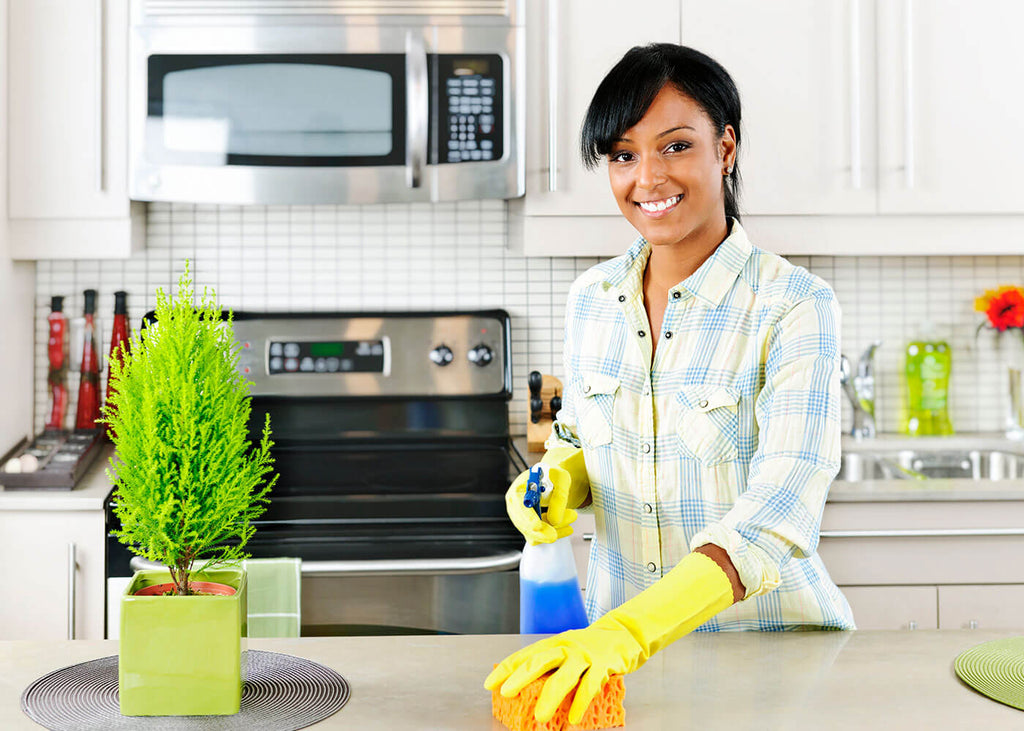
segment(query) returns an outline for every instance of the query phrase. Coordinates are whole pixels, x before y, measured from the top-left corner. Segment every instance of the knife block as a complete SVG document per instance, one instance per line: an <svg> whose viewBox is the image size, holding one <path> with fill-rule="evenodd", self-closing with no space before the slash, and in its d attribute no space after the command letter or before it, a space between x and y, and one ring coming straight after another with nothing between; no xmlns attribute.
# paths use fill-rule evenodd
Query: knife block
<svg viewBox="0 0 1024 731"><path fill-rule="evenodd" d="M532 453L545 451L544 444L550 434L555 413L551 406L552 399L557 397L560 401L562 394L562 383L558 378L548 375L543 375L539 395L542 407L538 410L531 409L527 425L527 450Z"/></svg>

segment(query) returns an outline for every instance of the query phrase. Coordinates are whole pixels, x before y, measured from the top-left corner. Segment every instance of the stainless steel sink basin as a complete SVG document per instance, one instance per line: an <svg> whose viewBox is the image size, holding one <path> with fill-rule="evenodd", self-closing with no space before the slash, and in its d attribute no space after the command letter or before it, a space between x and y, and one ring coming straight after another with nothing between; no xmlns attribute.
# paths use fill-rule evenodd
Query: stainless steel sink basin
<svg viewBox="0 0 1024 731"><path fill-rule="evenodd" d="M843 453L839 472L835 480L852 481L900 479L919 480L939 478L954 479L995 480L1024 479L1024 455L998 450L896 450L892 451L860 451Z"/></svg>

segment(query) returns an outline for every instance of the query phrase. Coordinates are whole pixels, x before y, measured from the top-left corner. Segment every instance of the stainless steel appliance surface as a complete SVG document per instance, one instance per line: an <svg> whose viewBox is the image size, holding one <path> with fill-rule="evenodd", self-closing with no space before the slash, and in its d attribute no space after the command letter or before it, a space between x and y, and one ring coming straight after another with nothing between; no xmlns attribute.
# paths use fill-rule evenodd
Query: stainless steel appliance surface
<svg viewBox="0 0 1024 731"><path fill-rule="evenodd" d="M525 191L524 0L410 0L400 3L368 3L357 0L223 0L214 4L187 0L132 0L129 46L129 191L134 200L240 204L310 204L404 202L520 197Z"/></svg>
<svg viewBox="0 0 1024 731"><path fill-rule="evenodd" d="M508 402L511 397L510 320L504 310L437 313L234 313L234 330L240 345L239 368L253 384L251 434L256 437L268 412L273 430L275 470L280 476L247 550L255 557L289 556L302 558L302 634L495 633L518 632L518 569L522 539L505 515L504 494L513 477L527 467L509 437ZM130 575L128 553L113 538L108 539L108 578ZM109 528L116 527L111 505L107 508Z"/></svg>

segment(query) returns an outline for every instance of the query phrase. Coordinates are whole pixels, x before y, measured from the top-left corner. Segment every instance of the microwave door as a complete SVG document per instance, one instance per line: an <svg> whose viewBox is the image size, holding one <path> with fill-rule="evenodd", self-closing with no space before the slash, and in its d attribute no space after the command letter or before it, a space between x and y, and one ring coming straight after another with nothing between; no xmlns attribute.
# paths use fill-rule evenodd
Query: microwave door
<svg viewBox="0 0 1024 731"><path fill-rule="evenodd" d="M131 197L138 200L244 204L366 203L432 200L430 148L430 66L424 30L388 29L388 44L397 52L233 52L204 53L152 47L134 57L133 76Z"/></svg>

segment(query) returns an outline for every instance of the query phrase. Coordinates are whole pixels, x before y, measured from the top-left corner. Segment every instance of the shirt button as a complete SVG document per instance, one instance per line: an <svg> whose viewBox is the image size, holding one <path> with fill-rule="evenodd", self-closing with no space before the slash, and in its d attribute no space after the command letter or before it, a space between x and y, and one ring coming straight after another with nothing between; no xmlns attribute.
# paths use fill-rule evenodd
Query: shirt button
<svg viewBox="0 0 1024 731"><path fill-rule="evenodd" d="M666 339L670 339L672 337L673 333L670 331L666 331L665 336Z"/></svg>
<svg viewBox="0 0 1024 731"><path fill-rule="evenodd" d="M643 395L650 395L651 392L650 387L651 386L645 385L643 391Z"/></svg>
<svg viewBox="0 0 1024 731"><path fill-rule="evenodd" d="M649 503L645 503L644 506L644 511L649 514L653 512L653 506Z"/></svg>
<svg viewBox="0 0 1024 731"><path fill-rule="evenodd" d="M645 453L650 453L651 449L651 445L648 443L644 443L642 446L642 451Z"/></svg>
<svg viewBox="0 0 1024 731"><path fill-rule="evenodd" d="M651 562L647 564L647 568L649 572L653 573L657 571L657 567L655 563Z"/></svg>
<svg viewBox="0 0 1024 731"><path fill-rule="evenodd" d="M679 299L681 296L681 292L675 290L672 294L673 299Z"/></svg>
<svg viewBox="0 0 1024 731"><path fill-rule="evenodd" d="M699 402L699 407L701 408L705 408L707 407L709 402L705 399L704 399Z"/></svg>
<svg viewBox="0 0 1024 731"><path fill-rule="evenodd" d="M620 294L618 297L618 301L620 302L624 302L626 299L626 297L625 296Z"/></svg>
<svg viewBox="0 0 1024 731"><path fill-rule="evenodd" d="M644 336L645 338L645 331L641 330L639 330L638 333L639 337L643 338Z"/></svg>
<svg viewBox="0 0 1024 731"><path fill-rule="evenodd" d="M585 385L583 389L584 393L589 393L591 390L591 386L589 385Z"/></svg>

